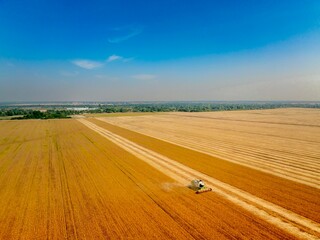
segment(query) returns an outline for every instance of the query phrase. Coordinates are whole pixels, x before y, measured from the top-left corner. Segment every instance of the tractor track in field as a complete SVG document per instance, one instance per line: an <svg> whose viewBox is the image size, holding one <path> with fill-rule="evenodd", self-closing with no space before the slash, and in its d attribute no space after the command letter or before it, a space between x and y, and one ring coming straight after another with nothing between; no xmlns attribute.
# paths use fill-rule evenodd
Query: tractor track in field
<svg viewBox="0 0 320 240"><path fill-rule="evenodd" d="M301 239L320 239L320 225L313 221L272 203L257 197L244 191L220 181L168 158L117 135L84 119L76 119L89 128L93 130L142 160L174 179L181 184L186 185L194 178L200 178L206 181L209 187L213 188L214 192L219 195L256 216Z"/></svg>
<svg viewBox="0 0 320 240"><path fill-rule="evenodd" d="M195 116L185 115L181 114L180 116L191 118L211 119L218 120L228 121L239 122L247 122L252 123L267 124L284 125L299 126L303 126L319 128L320 126L320 125L314 124L305 124L299 123L281 122L276 122L262 121L252 120L236 119L232 119L224 117L217 117L199 116Z"/></svg>
<svg viewBox="0 0 320 240"><path fill-rule="evenodd" d="M218 157L230 162L234 163L283 178L315 188L320 189L320 179L319 174L320 168L319 159L319 155L304 157L302 150L298 153L300 158L298 158L290 152L283 152L284 154L279 158L269 153L271 150L262 146L258 149L253 146L249 146L241 144L234 144L230 146L229 142L219 138L219 142L215 141L213 146L213 139L203 139L202 135L197 136L197 135L190 134L186 137L187 132L184 132L184 136L174 136L177 132L173 129L169 128L165 130L166 134L159 133L155 134L142 130L146 130L149 128L139 129L139 124L132 124L136 127L132 128L128 127L128 124L114 124L121 127L132 130L147 136L154 138L195 151L203 153L214 157ZM99 120L111 124L113 123L103 118L96 118ZM278 151L280 150L271 149L274 151ZM294 154L296 154L296 149Z"/></svg>

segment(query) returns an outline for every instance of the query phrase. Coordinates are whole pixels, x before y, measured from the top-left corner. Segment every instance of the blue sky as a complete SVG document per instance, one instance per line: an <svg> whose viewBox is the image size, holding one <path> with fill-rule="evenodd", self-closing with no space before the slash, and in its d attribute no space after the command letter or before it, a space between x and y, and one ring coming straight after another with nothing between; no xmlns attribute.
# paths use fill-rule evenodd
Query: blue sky
<svg viewBox="0 0 320 240"><path fill-rule="evenodd" d="M0 101L33 101L96 100L101 101L116 100L289 100L320 100L320 71L320 1L315 1L190 1L167 0L159 1L115 1L95 0L91 1L33 0L28 1L0 0Z"/></svg>

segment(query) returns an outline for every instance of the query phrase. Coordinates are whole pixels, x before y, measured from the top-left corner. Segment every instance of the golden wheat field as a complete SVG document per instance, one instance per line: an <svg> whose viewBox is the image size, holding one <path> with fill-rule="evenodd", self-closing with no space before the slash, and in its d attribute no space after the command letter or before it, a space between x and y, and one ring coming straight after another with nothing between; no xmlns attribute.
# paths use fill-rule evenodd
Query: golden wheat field
<svg viewBox="0 0 320 240"><path fill-rule="evenodd" d="M0 121L0 239L229 239L320 239L320 111L309 109L281 109L277 110L202 113L178 113L132 116L99 117L99 116L65 120L46 120ZM187 186L193 178L202 178L213 191L197 195Z"/></svg>

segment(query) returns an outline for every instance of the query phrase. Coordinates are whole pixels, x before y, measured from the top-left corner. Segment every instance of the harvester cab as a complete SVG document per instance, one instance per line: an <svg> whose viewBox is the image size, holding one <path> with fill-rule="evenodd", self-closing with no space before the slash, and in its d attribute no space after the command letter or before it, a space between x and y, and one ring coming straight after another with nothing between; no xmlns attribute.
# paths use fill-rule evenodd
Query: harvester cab
<svg viewBox="0 0 320 240"><path fill-rule="evenodd" d="M191 181L191 188L196 191L196 195L197 194L205 192L212 191L212 189L205 186L204 182L203 181L199 179L196 179Z"/></svg>

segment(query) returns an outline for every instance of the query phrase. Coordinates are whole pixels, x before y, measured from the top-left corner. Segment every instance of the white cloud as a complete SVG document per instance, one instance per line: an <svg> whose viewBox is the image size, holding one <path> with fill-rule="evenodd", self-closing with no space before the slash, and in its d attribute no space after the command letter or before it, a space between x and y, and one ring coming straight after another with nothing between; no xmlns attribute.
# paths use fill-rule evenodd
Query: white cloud
<svg viewBox="0 0 320 240"><path fill-rule="evenodd" d="M108 63L115 61L120 61L124 63L129 62L134 60L134 58L133 57L127 58L117 55L113 54L114 55L109 56L107 60L105 61Z"/></svg>
<svg viewBox="0 0 320 240"><path fill-rule="evenodd" d="M112 54L114 55L109 56L107 60L107 62L110 62L123 59L123 57L116 55Z"/></svg>
<svg viewBox="0 0 320 240"><path fill-rule="evenodd" d="M95 61L87 60L73 60L72 63L77 66L82 68L90 70L93 69L100 67L104 64L103 63Z"/></svg>
<svg viewBox="0 0 320 240"><path fill-rule="evenodd" d="M151 80L156 78L156 75L146 74L140 74L132 76L132 78L140 80Z"/></svg>

